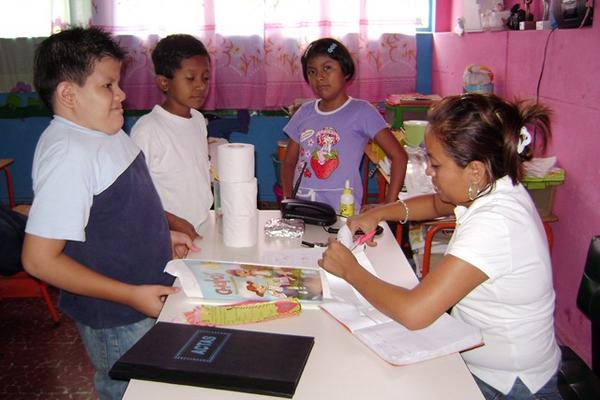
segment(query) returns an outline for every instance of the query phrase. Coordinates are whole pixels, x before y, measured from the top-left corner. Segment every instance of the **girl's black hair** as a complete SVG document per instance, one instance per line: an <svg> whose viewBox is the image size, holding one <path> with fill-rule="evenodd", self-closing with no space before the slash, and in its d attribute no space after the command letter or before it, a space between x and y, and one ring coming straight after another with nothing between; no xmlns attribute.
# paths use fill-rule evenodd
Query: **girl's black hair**
<svg viewBox="0 0 600 400"><path fill-rule="evenodd" d="M200 40L189 34L173 34L161 39L157 44L152 54L152 60L154 65L155 73L172 80L174 71L180 68L182 60L197 56L205 56L210 60L209 54L205 46Z"/></svg>
<svg viewBox="0 0 600 400"><path fill-rule="evenodd" d="M514 185L522 179L522 162L532 158L534 145L539 138L540 150L544 150L551 137L550 119L551 111L546 107L533 101L520 101L510 102L492 94L480 94L471 93L446 97L432 107L428 113L429 126L428 131L439 139L445 150L459 166L464 168L470 161L480 161L485 165L489 181L493 184L499 178L509 175ZM523 127L527 128L532 138L532 143L518 152Z"/></svg>
<svg viewBox="0 0 600 400"><path fill-rule="evenodd" d="M53 112L53 97L59 83L65 81L73 82L80 86L84 85L86 80L93 72L95 63L105 57L110 57L120 61L125 59L126 53L113 38L110 34L97 27L84 28L80 27L75 27L52 35L40 43L35 52L34 61L34 86L44 104Z"/></svg>
<svg viewBox="0 0 600 400"><path fill-rule="evenodd" d="M351 55L347 48L340 42L332 38L321 38L311 43L307 48L301 58L302 67L304 80L308 83L308 76L307 65L310 59L320 55L325 55L339 62L345 77L346 81L351 80L355 72L355 66Z"/></svg>

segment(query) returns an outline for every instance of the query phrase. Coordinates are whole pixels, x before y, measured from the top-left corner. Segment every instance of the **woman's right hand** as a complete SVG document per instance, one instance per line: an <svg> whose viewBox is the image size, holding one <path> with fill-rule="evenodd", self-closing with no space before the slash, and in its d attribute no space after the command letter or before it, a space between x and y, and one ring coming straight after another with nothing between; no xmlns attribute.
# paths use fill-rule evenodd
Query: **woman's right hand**
<svg viewBox="0 0 600 400"><path fill-rule="evenodd" d="M329 272L343 279L347 280L349 274L358 269L362 268L356 259L356 258L348 248L333 238L330 238L328 242L328 247L322 254L321 259L317 261L319 266Z"/></svg>

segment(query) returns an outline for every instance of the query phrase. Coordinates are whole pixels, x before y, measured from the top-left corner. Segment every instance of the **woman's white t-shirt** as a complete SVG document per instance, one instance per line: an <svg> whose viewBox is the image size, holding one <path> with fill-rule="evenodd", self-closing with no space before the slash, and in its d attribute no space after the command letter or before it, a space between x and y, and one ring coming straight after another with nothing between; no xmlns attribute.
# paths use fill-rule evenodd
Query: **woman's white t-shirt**
<svg viewBox="0 0 600 400"><path fill-rule="evenodd" d="M447 253L467 262L478 268L490 278L474 289L453 308L452 315L458 319L481 329L485 345L462 353L463 358L472 373L501 392L508 393L518 376L533 394L540 389L556 372L560 361L560 352L555 339L553 318L555 295L553 287L551 263L544 229L538 213L528 193L521 184L513 185L509 177L503 177L497 181L492 191L473 202L469 208L458 206L455 210L457 222Z"/></svg>

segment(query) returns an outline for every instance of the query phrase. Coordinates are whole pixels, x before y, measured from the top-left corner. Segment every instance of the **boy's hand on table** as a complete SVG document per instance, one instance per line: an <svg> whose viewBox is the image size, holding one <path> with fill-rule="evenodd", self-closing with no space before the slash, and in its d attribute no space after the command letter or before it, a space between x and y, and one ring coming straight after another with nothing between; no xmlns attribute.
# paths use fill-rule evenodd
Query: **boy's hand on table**
<svg viewBox="0 0 600 400"><path fill-rule="evenodd" d="M173 259L186 257L190 250L195 252L200 250L194 244L191 238L186 234L181 232L175 231L170 231L171 237L172 257Z"/></svg>
<svg viewBox="0 0 600 400"><path fill-rule="evenodd" d="M147 316L154 318L157 318L162 308L167 296L171 294L177 293L180 289L176 287L157 285L134 285L128 305Z"/></svg>
<svg viewBox="0 0 600 400"><path fill-rule="evenodd" d="M192 224L186 220L175 215L167 212L167 218L170 231L176 231L181 232L187 235L193 240L197 238L202 238L197 232Z"/></svg>

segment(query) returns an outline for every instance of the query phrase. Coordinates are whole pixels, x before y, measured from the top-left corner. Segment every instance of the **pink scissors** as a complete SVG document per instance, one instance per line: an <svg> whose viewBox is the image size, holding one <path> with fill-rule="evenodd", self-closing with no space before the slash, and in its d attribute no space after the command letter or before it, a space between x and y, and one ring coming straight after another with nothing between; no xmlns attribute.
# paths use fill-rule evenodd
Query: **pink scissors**
<svg viewBox="0 0 600 400"><path fill-rule="evenodd" d="M354 246L350 249L352 251L357 247L362 244L364 244L369 241L374 237L376 233L376 229L375 229L370 232L366 234L359 236L358 239L354 242Z"/></svg>

